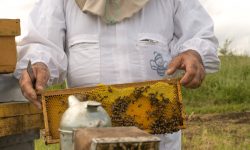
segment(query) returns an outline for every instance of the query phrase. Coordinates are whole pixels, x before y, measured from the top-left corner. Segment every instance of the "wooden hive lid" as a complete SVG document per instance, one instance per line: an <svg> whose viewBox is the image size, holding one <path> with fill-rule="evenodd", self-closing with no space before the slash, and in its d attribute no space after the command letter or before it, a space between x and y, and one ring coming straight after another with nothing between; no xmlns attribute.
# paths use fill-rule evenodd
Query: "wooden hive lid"
<svg viewBox="0 0 250 150"><path fill-rule="evenodd" d="M21 34L20 27L20 19L0 19L0 36L17 36Z"/></svg>

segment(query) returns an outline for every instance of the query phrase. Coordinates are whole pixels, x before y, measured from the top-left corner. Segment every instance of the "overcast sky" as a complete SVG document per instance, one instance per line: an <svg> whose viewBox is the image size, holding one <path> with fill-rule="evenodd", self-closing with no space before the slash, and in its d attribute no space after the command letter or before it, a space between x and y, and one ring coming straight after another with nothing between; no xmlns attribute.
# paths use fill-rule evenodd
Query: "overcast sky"
<svg viewBox="0 0 250 150"><path fill-rule="evenodd" d="M203 5L212 17L215 23L215 32L222 46L225 39L233 39L232 48L238 54L246 54L250 55L250 0L200 0ZM33 4L37 0L0 0L0 18L20 18L21 21L25 19Z"/></svg>

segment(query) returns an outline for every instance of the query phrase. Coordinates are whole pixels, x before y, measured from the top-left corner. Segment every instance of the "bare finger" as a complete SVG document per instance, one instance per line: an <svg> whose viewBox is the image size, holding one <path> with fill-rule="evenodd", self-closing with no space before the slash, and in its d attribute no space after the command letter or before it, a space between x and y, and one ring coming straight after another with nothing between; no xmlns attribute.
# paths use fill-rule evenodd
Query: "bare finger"
<svg viewBox="0 0 250 150"><path fill-rule="evenodd" d="M176 57L172 60L168 66L167 74L170 75L174 73L178 68L181 68L182 64L182 60L181 56L178 56Z"/></svg>
<svg viewBox="0 0 250 150"><path fill-rule="evenodd" d="M205 75L205 70L203 66L204 65L199 65L199 67L198 67L196 75L191 82L186 85L186 87L191 88L195 88L199 87L202 83L203 79L204 81Z"/></svg>
<svg viewBox="0 0 250 150"><path fill-rule="evenodd" d="M185 67L186 72L182 78L180 82L181 82L181 84L185 86L186 85L193 80L193 79L196 75L197 70L197 66L195 64L191 64L191 65L186 66L186 69Z"/></svg>
<svg viewBox="0 0 250 150"><path fill-rule="evenodd" d="M187 84L184 86L188 88L194 88L192 89L199 87L200 86L202 82L201 75L199 72L197 72L195 77L194 77L192 81L191 81Z"/></svg>

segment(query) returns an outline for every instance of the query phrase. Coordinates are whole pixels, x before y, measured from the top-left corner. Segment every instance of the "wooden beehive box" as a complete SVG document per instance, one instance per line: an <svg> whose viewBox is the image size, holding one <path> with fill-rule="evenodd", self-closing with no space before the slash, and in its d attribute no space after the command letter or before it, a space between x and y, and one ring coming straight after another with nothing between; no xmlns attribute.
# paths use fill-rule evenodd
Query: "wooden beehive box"
<svg viewBox="0 0 250 150"><path fill-rule="evenodd" d="M75 130L73 136L74 149L77 150L104 150L109 149L116 150L131 150L158 150L159 148L160 138L159 138L139 129L135 127L108 127L104 128L80 128Z"/></svg>
<svg viewBox="0 0 250 150"><path fill-rule="evenodd" d="M17 134L21 134L27 131L34 129L39 129L43 128L43 116L41 110L38 110L33 104L26 102L11 102L9 103L0 103L0 138L3 137ZM0 146L1 148L1 143Z"/></svg>
<svg viewBox="0 0 250 150"><path fill-rule="evenodd" d="M18 19L0 19L0 74L3 73L10 73L14 71L15 69L17 57L16 48L15 36L21 35L20 34L20 20Z"/></svg>

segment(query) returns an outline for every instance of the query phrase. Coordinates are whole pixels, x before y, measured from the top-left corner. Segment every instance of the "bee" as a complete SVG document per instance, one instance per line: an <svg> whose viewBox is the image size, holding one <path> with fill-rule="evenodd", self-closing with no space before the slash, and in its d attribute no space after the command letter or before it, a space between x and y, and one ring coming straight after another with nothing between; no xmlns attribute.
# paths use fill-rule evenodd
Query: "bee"
<svg viewBox="0 0 250 150"><path fill-rule="evenodd" d="M104 98L103 97L99 99L101 100L98 101L102 102Z"/></svg>
<svg viewBox="0 0 250 150"><path fill-rule="evenodd" d="M111 94L113 91L111 87L109 85L108 90Z"/></svg>
<svg viewBox="0 0 250 150"><path fill-rule="evenodd" d="M158 103L158 99L157 99L155 94L151 93L149 95L150 102L152 106L153 104L155 107Z"/></svg>
<svg viewBox="0 0 250 150"><path fill-rule="evenodd" d="M164 94L162 93L161 92L160 97L164 98Z"/></svg>
<svg viewBox="0 0 250 150"><path fill-rule="evenodd" d="M143 92L143 88L135 88L134 93L134 97L137 99L141 96Z"/></svg>
<svg viewBox="0 0 250 150"><path fill-rule="evenodd" d="M163 98L162 100L165 105L166 105L171 101L167 98Z"/></svg>
<svg viewBox="0 0 250 150"><path fill-rule="evenodd" d="M121 100L121 96L120 96L115 100Z"/></svg>

